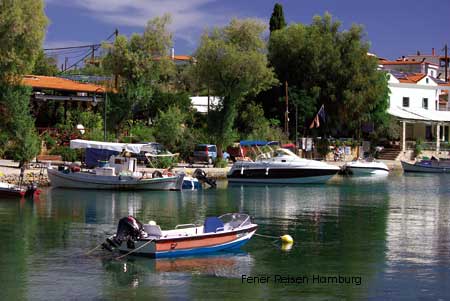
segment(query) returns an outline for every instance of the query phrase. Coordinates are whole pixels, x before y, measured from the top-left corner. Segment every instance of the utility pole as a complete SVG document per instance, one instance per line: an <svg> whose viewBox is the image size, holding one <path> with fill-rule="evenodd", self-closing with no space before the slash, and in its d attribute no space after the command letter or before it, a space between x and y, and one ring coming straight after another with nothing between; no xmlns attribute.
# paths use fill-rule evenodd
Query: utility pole
<svg viewBox="0 0 450 301"><path fill-rule="evenodd" d="M96 46L92 45L91 61L91 65L94 64L95 54L95 47Z"/></svg>
<svg viewBox="0 0 450 301"><path fill-rule="evenodd" d="M444 48L445 52L445 81L448 82L448 63L449 65L448 56L448 48L446 43Z"/></svg>
<svg viewBox="0 0 450 301"><path fill-rule="evenodd" d="M118 75L116 74L114 74L114 87L117 91L118 87ZM118 29L116 28L114 33L115 37L115 41L116 41L119 33Z"/></svg>
<svg viewBox="0 0 450 301"><path fill-rule="evenodd" d="M288 106L288 83L286 79L285 84L285 100L286 104L285 119L285 132L287 136L288 138L289 136L289 118L288 113L289 115Z"/></svg>
<svg viewBox="0 0 450 301"><path fill-rule="evenodd" d="M67 70L68 58L69 57L65 57L64 67L64 71L66 71Z"/></svg>

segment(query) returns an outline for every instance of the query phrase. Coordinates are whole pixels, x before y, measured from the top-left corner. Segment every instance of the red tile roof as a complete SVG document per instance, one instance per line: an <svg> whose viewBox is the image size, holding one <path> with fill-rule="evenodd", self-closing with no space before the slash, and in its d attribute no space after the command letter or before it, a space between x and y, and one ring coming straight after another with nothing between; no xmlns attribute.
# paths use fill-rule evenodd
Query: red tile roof
<svg viewBox="0 0 450 301"><path fill-rule="evenodd" d="M32 75L25 75L22 82L25 86L29 86L33 88L49 89L54 90L64 90L64 91L102 93L107 89L103 86L87 83L82 83L63 78L46 76Z"/></svg>
<svg viewBox="0 0 450 301"><path fill-rule="evenodd" d="M379 60L379 64L382 65L416 65L427 64L437 66L439 65L433 63L420 61L404 60L388 61L390 60Z"/></svg>
<svg viewBox="0 0 450 301"><path fill-rule="evenodd" d="M399 81L402 83L416 83L425 77L427 75L420 73L411 73L413 74L409 74L404 78L399 78Z"/></svg>

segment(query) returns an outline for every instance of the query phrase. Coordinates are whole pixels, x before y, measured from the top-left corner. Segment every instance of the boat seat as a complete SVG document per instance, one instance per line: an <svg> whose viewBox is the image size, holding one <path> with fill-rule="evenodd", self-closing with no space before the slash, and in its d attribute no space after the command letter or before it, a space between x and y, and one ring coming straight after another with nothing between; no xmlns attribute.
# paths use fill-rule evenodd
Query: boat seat
<svg viewBox="0 0 450 301"><path fill-rule="evenodd" d="M158 225L152 225L146 224L144 225L143 226L144 230L150 237L154 237L158 238L162 236L162 232L160 226Z"/></svg>
<svg viewBox="0 0 450 301"><path fill-rule="evenodd" d="M222 220L221 220L217 217L209 217L205 219L204 226L204 233L214 233L220 231L224 231L224 225Z"/></svg>

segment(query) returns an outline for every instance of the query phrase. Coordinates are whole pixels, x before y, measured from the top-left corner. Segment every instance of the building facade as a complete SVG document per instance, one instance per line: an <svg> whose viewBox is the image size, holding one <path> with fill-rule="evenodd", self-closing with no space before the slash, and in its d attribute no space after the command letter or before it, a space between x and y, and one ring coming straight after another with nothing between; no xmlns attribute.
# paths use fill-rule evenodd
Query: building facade
<svg viewBox="0 0 450 301"><path fill-rule="evenodd" d="M408 74L390 70L389 75L390 102L388 113L398 120L402 125L401 146L403 152L413 147L418 139L423 142L426 149L434 150L438 152L445 149L449 148L450 130L450 109L448 103L448 85L429 75L421 73L414 73Z"/></svg>

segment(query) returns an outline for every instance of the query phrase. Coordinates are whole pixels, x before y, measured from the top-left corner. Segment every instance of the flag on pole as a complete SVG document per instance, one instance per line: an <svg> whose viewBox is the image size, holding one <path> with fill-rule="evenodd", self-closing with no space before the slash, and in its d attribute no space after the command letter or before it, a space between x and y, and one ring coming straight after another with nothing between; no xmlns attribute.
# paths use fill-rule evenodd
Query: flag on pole
<svg viewBox="0 0 450 301"><path fill-rule="evenodd" d="M309 128L312 129L312 128L316 128L320 127L320 120L321 118L323 122L324 121L326 120L326 116L324 108L324 106L323 104L314 118Z"/></svg>

